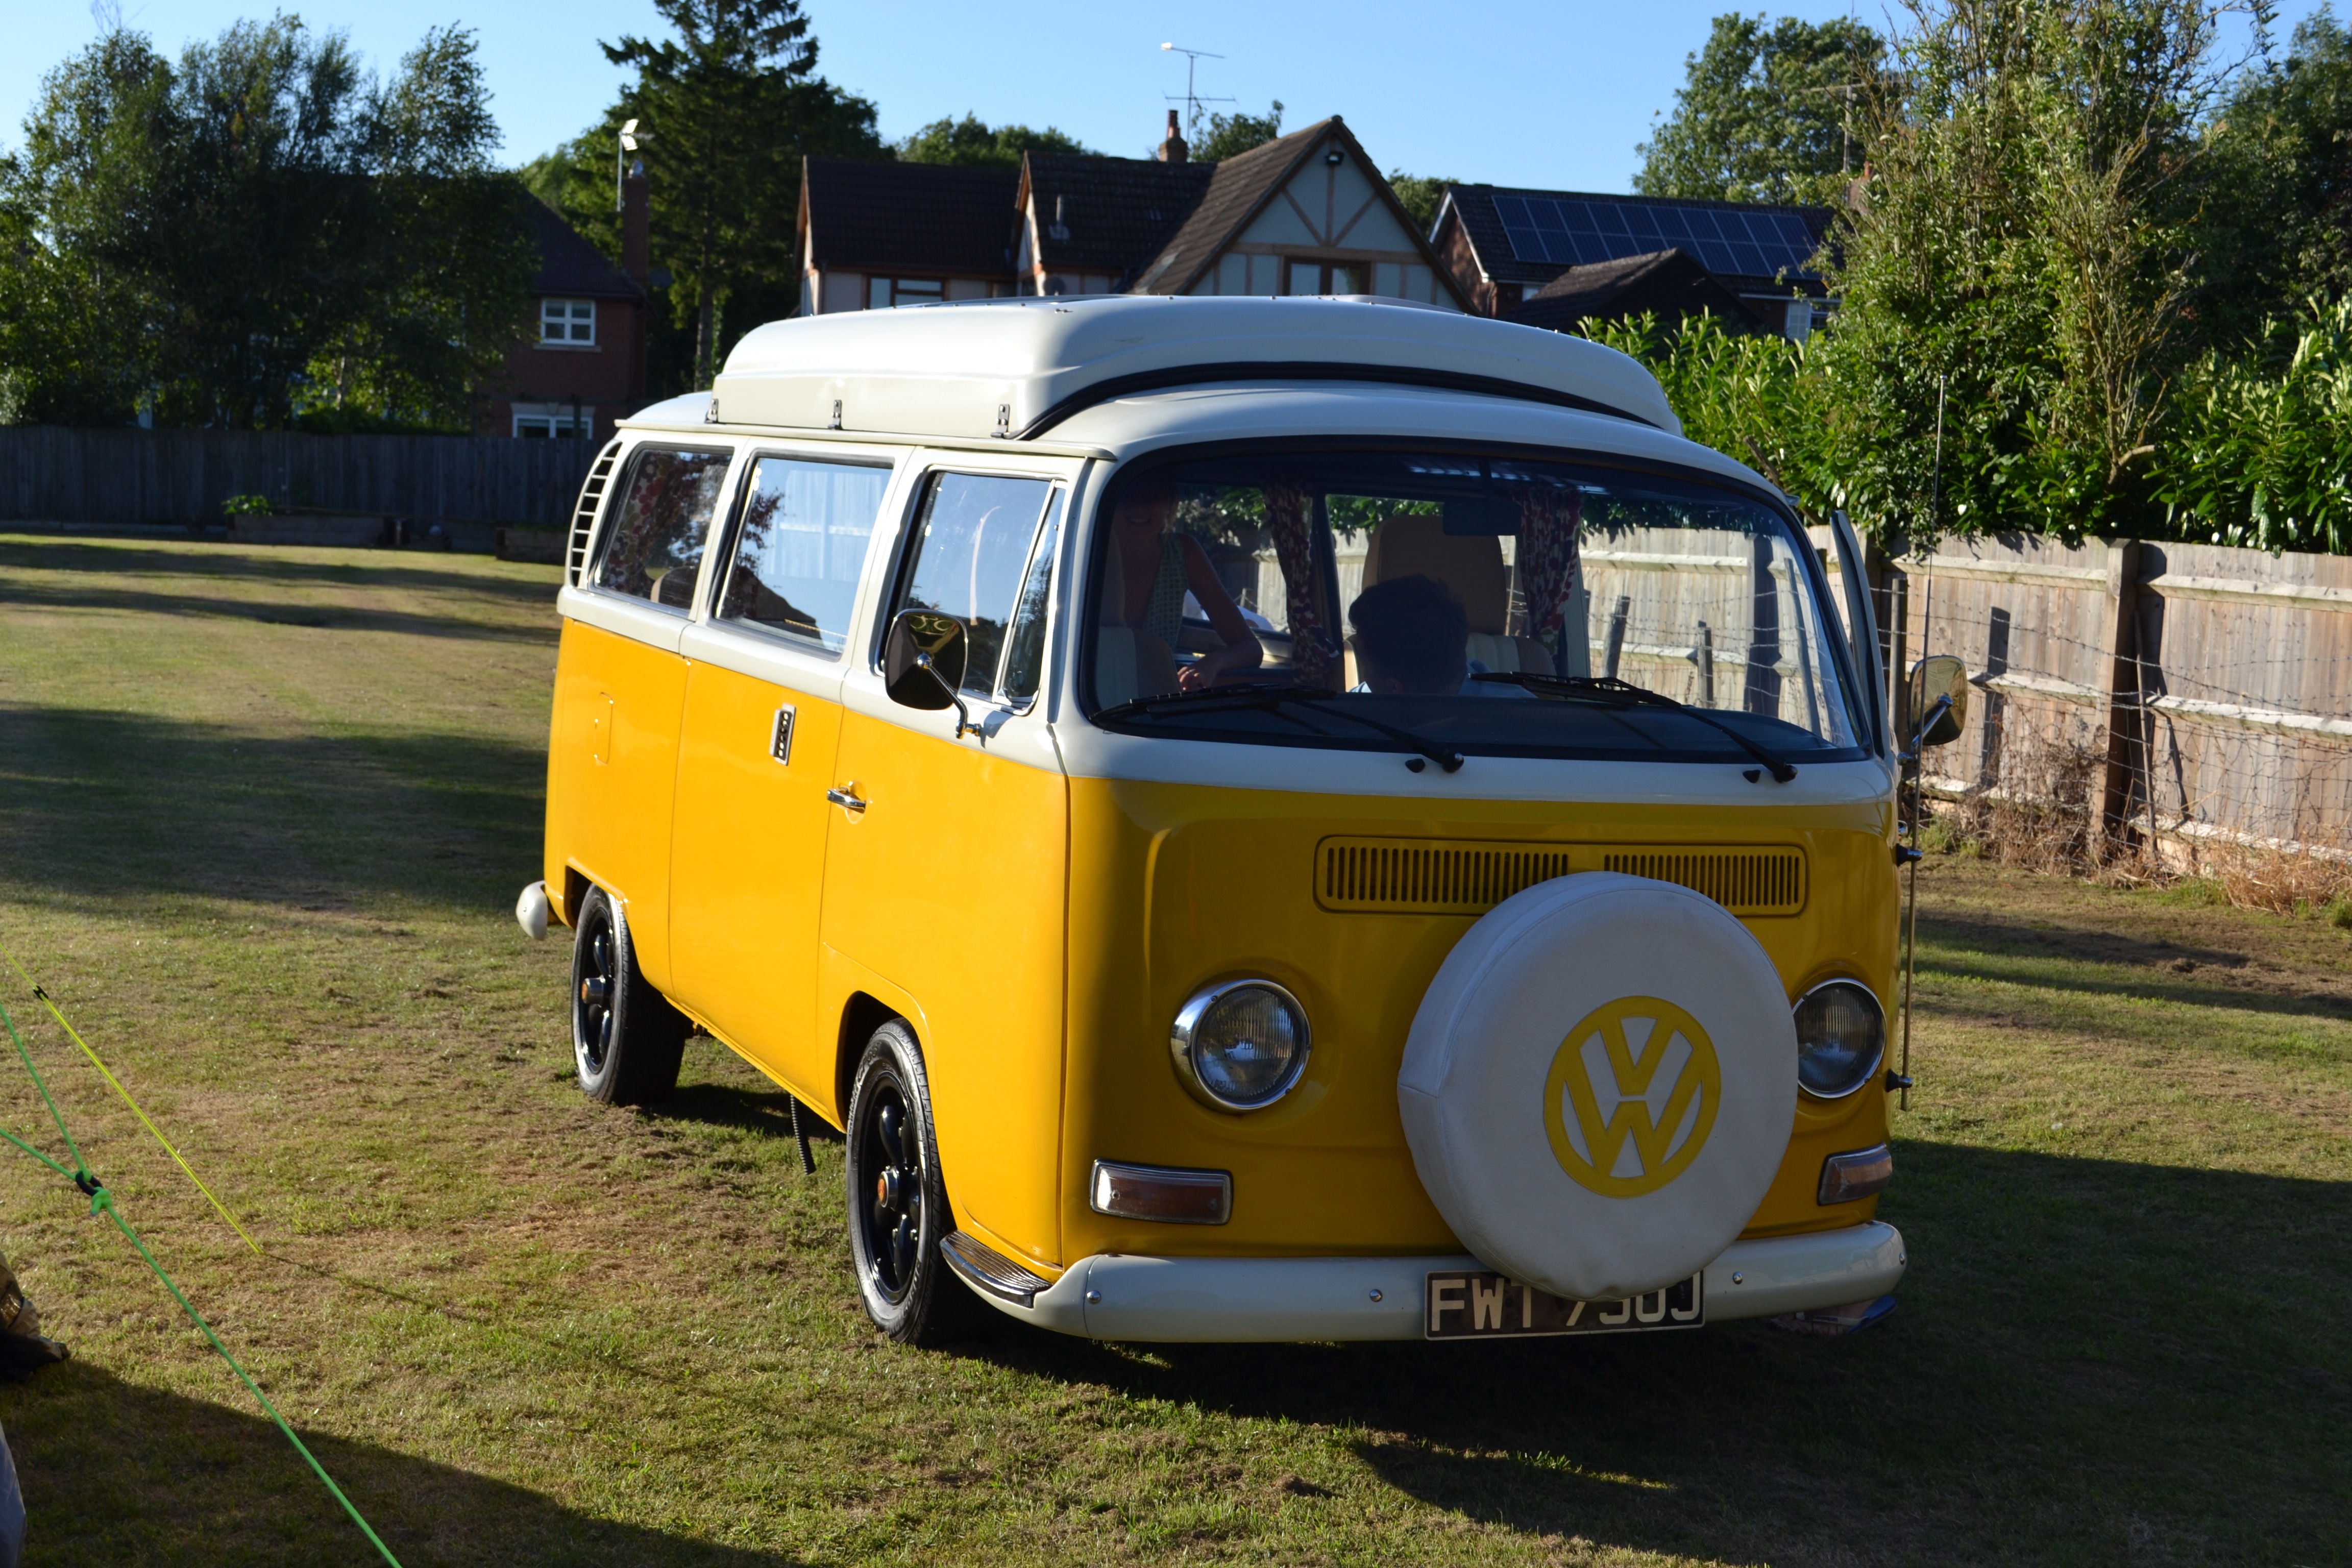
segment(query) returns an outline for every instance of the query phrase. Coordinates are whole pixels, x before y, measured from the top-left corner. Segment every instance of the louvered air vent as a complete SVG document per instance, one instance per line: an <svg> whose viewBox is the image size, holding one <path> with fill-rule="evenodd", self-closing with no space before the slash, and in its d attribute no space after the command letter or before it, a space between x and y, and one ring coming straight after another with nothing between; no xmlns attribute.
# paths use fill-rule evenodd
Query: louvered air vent
<svg viewBox="0 0 2352 1568"><path fill-rule="evenodd" d="M1793 916L1804 907L1806 883L1804 853L1793 847L1698 847L1659 846L1546 845L1367 837L1336 837L1322 841L1317 860L1317 900L1324 909L1345 912L1482 913L1531 885L1580 871L1612 870L1675 883L1696 890L1742 916Z"/></svg>
<svg viewBox="0 0 2352 1568"><path fill-rule="evenodd" d="M1794 915L1802 910L1806 897L1805 860L1801 851L1792 848L1751 848L1629 847L1605 849L1600 868L1675 883L1707 896L1736 914L1756 916Z"/></svg>
<svg viewBox="0 0 2352 1568"><path fill-rule="evenodd" d="M1318 896L1324 908L1349 911L1483 912L1527 888L1581 868L1572 864L1570 847L1381 838L1331 838L1321 845Z"/></svg>
<svg viewBox="0 0 2352 1568"><path fill-rule="evenodd" d="M576 508L569 542L567 560L567 583L575 587L582 585L596 518L622 443L616 438L598 456L584 482Z"/></svg>

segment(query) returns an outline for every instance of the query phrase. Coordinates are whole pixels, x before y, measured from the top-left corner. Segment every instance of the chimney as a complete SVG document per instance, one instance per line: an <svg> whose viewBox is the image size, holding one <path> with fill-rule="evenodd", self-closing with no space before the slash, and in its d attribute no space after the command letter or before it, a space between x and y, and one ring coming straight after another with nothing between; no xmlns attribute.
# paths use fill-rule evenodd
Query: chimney
<svg viewBox="0 0 2352 1568"><path fill-rule="evenodd" d="M1187 161L1187 147L1181 132L1178 110L1172 108L1168 110L1166 137L1156 155L1160 162L1171 163L1181 163Z"/></svg>
<svg viewBox="0 0 2352 1568"><path fill-rule="evenodd" d="M642 288L648 286L650 266L649 217L649 184L641 161L636 161L623 182L621 268Z"/></svg>

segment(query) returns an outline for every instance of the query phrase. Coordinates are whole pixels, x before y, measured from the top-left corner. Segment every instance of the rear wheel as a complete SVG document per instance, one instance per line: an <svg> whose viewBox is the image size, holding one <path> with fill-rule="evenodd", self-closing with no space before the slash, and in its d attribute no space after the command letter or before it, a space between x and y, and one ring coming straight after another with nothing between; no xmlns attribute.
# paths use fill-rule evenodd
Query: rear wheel
<svg viewBox="0 0 2352 1568"><path fill-rule="evenodd" d="M572 1016L577 1079L582 1090L599 1102L625 1105L653 1103L667 1098L674 1089L690 1023L646 980L638 967L624 911L600 887L587 893L576 928L572 973Z"/></svg>
<svg viewBox="0 0 2352 1568"><path fill-rule="evenodd" d="M929 1344L968 1334L986 1310L950 1274L939 1247L953 1224L944 1192L920 1049L905 1023L893 1019L876 1030L860 1060L851 1092L846 1157L846 1205L852 1257L865 1311L875 1324L898 1343Z"/></svg>

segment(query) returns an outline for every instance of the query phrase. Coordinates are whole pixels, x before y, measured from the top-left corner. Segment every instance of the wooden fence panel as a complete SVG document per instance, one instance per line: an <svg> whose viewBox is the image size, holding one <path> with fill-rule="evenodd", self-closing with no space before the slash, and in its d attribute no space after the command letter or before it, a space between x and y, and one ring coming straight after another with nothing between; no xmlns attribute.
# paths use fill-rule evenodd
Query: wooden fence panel
<svg viewBox="0 0 2352 1568"><path fill-rule="evenodd" d="M1932 556L1890 563L1901 604L1902 663L1933 651L1961 657L1980 693L1961 739L1930 757L1931 787L1947 795L1999 792L2104 821L2107 833L2352 847L2352 559L2208 546L2095 541L2074 550L2044 541L2011 538L1946 542Z"/></svg>
<svg viewBox="0 0 2352 1568"><path fill-rule="evenodd" d="M321 436L295 433L0 426L0 520L24 521L189 524L219 521L222 501L235 495L264 494L283 510L370 513L429 520L563 525L597 448L594 441L420 436Z"/></svg>

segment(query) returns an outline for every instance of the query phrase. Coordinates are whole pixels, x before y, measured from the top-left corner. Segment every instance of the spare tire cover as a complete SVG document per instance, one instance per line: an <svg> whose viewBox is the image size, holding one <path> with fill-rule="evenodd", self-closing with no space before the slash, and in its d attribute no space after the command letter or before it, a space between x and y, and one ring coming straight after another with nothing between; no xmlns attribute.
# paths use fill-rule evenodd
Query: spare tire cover
<svg viewBox="0 0 2352 1568"><path fill-rule="evenodd" d="M1403 1123L1421 1182L1465 1247L1492 1268L1559 1296L1617 1300L1688 1277L1721 1254L1753 1215L1786 1153L1797 1093L1797 1046L1789 999L1773 964L1744 925L1710 899L1671 883L1596 871L1538 883L1483 916L1453 949L1425 994L1411 1030L1398 1083Z"/></svg>

